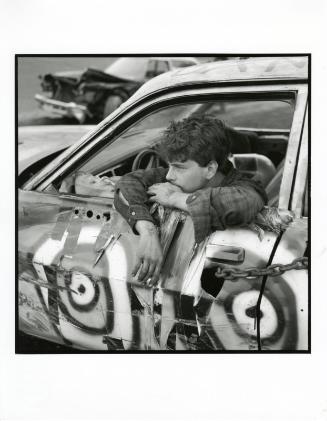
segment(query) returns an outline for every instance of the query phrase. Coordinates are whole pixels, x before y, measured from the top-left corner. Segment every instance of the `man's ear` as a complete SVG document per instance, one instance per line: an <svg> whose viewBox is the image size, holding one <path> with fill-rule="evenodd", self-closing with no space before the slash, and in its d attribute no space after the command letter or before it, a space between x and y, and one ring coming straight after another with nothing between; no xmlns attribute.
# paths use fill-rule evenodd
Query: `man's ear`
<svg viewBox="0 0 327 421"><path fill-rule="evenodd" d="M217 173L218 169L218 165L217 161L213 160L207 164L207 173L206 178L209 180Z"/></svg>

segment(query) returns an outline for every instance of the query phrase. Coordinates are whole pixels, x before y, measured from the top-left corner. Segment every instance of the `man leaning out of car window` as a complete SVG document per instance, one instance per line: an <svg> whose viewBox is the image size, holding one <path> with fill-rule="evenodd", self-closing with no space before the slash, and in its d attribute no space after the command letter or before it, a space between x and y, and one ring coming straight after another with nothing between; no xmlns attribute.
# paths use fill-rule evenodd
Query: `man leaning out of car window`
<svg viewBox="0 0 327 421"><path fill-rule="evenodd" d="M189 213L194 224L195 240L198 244L209 234L214 231L251 223L267 201L266 193L260 183L246 177L236 170L228 159L231 148L229 137L223 121L207 116L191 117L178 122L171 122L158 146L158 151L168 164L168 168L157 168L146 170L138 170L123 176L116 185L115 194L115 207L140 236L137 259L132 274L142 281L151 280L152 285L158 281L163 260L162 249L154 220L149 211L148 202L156 202L167 207L176 208Z"/></svg>

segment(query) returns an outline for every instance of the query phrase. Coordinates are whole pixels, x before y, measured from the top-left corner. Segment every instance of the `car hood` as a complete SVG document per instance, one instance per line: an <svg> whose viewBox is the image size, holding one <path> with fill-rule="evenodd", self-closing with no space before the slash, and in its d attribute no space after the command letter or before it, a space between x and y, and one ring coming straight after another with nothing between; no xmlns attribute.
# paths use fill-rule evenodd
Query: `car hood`
<svg viewBox="0 0 327 421"><path fill-rule="evenodd" d="M76 81L77 83L83 81L89 80L109 83L118 83L135 82L134 80L130 79L123 78L115 76L101 70L90 68L80 70L64 71L47 74L43 77L47 78L51 77L62 80L67 79Z"/></svg>
<svg viewBox="0 0 327 421"><path fill-rule="evenodd" d="M85 69L83 69L81 70L61 71L59 72L52 73L52 76L56 76L66 78L79 79L81 76L85 71Z"/></svg>
<svg viewBox="0 0 327 421"><path fill-rule="evenodd" d="M72 125L60 126L54 125L56 126L27 126L19 127L18 132L18 172L19 174L31 165L44 158L52 154L63 150L77 141L96 126L90 125Z"/></svg>

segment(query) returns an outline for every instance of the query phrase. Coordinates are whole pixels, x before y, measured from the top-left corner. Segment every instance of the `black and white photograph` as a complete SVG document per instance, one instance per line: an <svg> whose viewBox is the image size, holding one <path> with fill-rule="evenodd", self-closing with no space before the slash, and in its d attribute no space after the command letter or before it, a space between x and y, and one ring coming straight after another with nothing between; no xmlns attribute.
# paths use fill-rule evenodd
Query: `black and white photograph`
<svg viewBox="0 0 327 421"><path fill-rule="evenodd" d="M1 177L0 223L1 251L0 419L4 421L218 421L327 421L326 319L327 198L324 175L327 148L324 139L326 120L326 3L322 0L229 1L189 0L157 2L58 0L1 0L0 7L1 63L0 67Z"/></svg>
<svg viewBox="0 0 327 421"><path fill-rule="evenodd" d="M29 336L52 342L55 346L44 351L162 351L166 352L285 351L301 352L310 350L308 259L309 255L308 136L310 77L310 55L238 56L130 56L124 57L22 56L16 56L18 115L18 319L17 352L41 352L41 347L29 348Z"/></svg>

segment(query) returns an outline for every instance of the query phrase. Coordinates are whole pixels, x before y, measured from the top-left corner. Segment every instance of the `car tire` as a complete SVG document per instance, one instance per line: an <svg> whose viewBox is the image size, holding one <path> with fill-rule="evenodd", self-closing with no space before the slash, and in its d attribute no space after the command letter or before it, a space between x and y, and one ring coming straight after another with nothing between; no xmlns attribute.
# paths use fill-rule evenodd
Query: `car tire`
<svg viewBox="0 0 327 421"><path fill-rule="evenodd" d="M103 113L103 118L107 117L110 114L116 109L124 102L123 98L117 95L113 95L108 97L105 103Z"/></svg>

